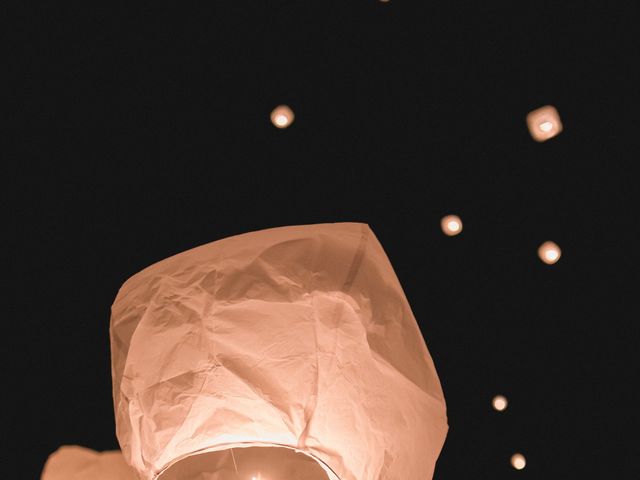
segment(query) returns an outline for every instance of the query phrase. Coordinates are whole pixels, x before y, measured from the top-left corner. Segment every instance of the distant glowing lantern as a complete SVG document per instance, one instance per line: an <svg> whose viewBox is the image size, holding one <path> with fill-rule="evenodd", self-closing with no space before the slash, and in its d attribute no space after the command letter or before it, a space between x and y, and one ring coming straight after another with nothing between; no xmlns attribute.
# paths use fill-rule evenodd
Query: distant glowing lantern
<svg viewBox="0 0 640 480"><path fill-rule="evenodd" d="M462 230L462 222L460 218L456 215L447 215L441 219L441 226L442 230L446 235L450 236L454 236L459 234Z"/></svg>
<svg viewBox="0 0 640 480"><path fill-rule="evenodd" d="M561 250L559 246L555 243L551 241L545 241L538 249L538 256L544 263L549 264L554 264L560 259L561 255Z"/></svg>
<svg viewBox="0 0 640 480"><path fill-rule="evenodd" d="M301 478L312 480L430 479L447 431L445 404L435 367L392 266L372 231L364 224L340 223L277 228L231 237L184 252L153 265L132 277L122 286L113 305L110 331L116 430L124 457L141 480L193 480L212 477L218 480L279 480Z"/></svg>
<svg viewBox="0 0 640 480"><path fill-rule="evenodd" d="M531 112L527 115L527 124L531 135L536 141L541 142L545 141L559 134L562 130L562 124L557 110L552 106L548 105L535 110Z"/></svg>
<svg viewBox="0 0 640 480"><path fill-rule="evenodd" d="M280 105L274 109L271 113L270 117L273 124L278 128L283 129L288 127L294 120L295 116L291 108L285 105Z"/></svg>
<svg viewBox="0 0 640 480"><path fill-rule="evenodd" d="M503 411L507 408L508 404L507 398L501 395L498 395L493 398L492 402L493 408L497 411Z"/></svg>
<svg viewBox="0 0 640 480"><path fill-rule="evenodd" d="M517 453L511 456L511 464L515 469L520 470L524 469L526 465L526 461L525 457L521 454Z"/></svg>

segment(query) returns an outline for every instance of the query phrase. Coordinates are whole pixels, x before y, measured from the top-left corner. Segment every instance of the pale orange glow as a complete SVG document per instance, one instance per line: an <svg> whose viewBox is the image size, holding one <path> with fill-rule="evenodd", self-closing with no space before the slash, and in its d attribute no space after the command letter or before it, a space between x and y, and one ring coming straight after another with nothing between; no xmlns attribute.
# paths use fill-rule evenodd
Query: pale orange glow
<svg viewBox="0 0 640 480"><path fill-rule="evenodd" d="M550 265L556 263L560 259L561 255L561 250L559 246L555 243L551 241L545 241L538 249L538 255L541 260L545 263Z"/></svg>
<svg viewBox="0 0 640 480"><path fill-rule="evenodd" d="M497 411L503 411L507 408L508 404L507 398L501 395L498 395L493 398L492 402L493 408Z"/></svg>
<svg viewBox="0 0 640 480"><path fill-rule="evenodd" d="M276 228L225 238L167 258L141 271L125 282L113 304L110 331L116 430L124 458L141 480L198 480L215 472L218 480L283 480L302 478L313 480L379 480L382 471L387 478L430 480L447 432L446 407L437 373L399 281L379 241L367 225L353 222ZM398 418L412 419L398 428Z"/></svg>
<svg viewBox="0 0 640 480"><path fill-rule="evenodd" d="M335 223L274 228L219 240L167 258L134 275L123 284L113 304L110 328L113 391L117 435L122 451L101 453L78 447L64 447L50 456L43 471L42 480L198 480L209 478L220 480L379 480L383 471L385 478L431 480L448 429L444 396L431 356L394 270L377 238L366 223ZM398 428L398 418L411 420Z"/></svg>
<svg viewBox="0 0 640 480"><path fill-rule="evenodd" d="M281 129L286 128L292 123L295 117L294 113L288 106L284 105L280 105L274 109L271 113L270 117L272 122L276 127Z"/></svg>
<svg viewBox="0 0 640 480"><path fill-rule="evenodd" d="M511 464L515 469L520 470L524 469L526 465L526 461L525 457L521 454L519 453L515 453L511 458Z"/></svg>
<svg viewBox="0 0 640 480"><path fill-rule="evenodd" d="M460 218L456 215L449 215L441 218L441 226L442 230L446 235L450 236L454 236L459 234L462 230L462 222Z"/></svg>
<svg viewBox="0 0 640 480"><path fill-rule="evenodd" d="M112 451L100 452L77 446L63 446L49 456L43 470L40 480L135 480L139 478L131 467L127 464L120 451Z"/></svg>
<svg viewBox="0 0 640 480"><path fill-rule="evenodd" d="M550 132L553 128L553 123L549 121L544 121L546 122L541 123L539 127L541 131L545 132L546 133Z"/></svg>
<svg viewBox="0 0 640 480"><path fill-rule="evenodd" d="M563 129L558 112L553 106L548 105L530 112L527 116L527 124L531 135L536 141L541 142L545 141L559 134Z"/></svg>

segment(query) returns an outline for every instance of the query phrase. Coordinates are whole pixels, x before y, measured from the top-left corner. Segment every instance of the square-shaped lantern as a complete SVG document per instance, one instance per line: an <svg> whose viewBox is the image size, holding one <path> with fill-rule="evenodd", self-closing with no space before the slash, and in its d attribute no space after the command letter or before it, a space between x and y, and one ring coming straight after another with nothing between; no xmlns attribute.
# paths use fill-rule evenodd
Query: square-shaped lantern
<svg viewBox="0 0 640 480"><path fill-rule="evenodd" d="M113 305L110 330L116 431L125 461L141 480L281 480L290 479L327 480L430 480L447 431L445 404L436 370L406 298L384 250L367 224L341 223L277 228L231 237L184 252L153 265L132 277L122 286Z"/></svg>
<svg viewBox="0 0 640 480"><path fill-rule="evenodd" d="M558 112L555 107L548 105L530 112L527 116L527 124L531 135L537 142L543 142L559 134L563 129Z"/></svg>

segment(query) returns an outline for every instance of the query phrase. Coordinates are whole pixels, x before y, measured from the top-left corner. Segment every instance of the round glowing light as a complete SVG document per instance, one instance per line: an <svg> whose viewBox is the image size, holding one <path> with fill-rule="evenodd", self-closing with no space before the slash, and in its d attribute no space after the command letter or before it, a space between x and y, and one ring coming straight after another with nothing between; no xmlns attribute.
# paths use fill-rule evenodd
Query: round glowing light
<svg viewBox="0 0 640 480"><path fill-rule="evenodd" d="M501 395L498 395L493 398L492 402L493 408L497 411L503 411L507 408L508 404L507 398Z"/></svg>
<svg viewBox="0 0 640 480"><path fill-rule="evenodd" d="M525 457L521 454L519 453L515 453L511 458L511 464L515 469L520 470L524 469L526 465L526 461Z"/></svg>
<svg viewBox="0 0 640 480"><path fill-rule="evenodd" d="M539 125L540 130L546 133L551 131L553 128L553 123L549 121L545 121Z"/></svg>
<svg viewBox="0 0 640 480"><path fill-rule="evenodd" d="M449 236L453 236L459 234L462 230L462 221L458 216L454 215L449 215L442 218L441 222L441 226L442 230L445 234Z"/></svg>
<svg viewBox="0 0 640 480"><path fill-rule="evenodd" d="M272 122L276 127L281 129L286 128L293 122L295 116L292 110L288 106L284 105L280 105L274 109L271 113L270 117Z"/></svg>
<svg viewBox="0 0 640 480"><path fill-rule="evenodd" d="M550 265L556 263L560 259L561 255L561 250L559 246L555 243L551 241L548 241L539 246L538 253L541 260L545 263Z"/></svg>

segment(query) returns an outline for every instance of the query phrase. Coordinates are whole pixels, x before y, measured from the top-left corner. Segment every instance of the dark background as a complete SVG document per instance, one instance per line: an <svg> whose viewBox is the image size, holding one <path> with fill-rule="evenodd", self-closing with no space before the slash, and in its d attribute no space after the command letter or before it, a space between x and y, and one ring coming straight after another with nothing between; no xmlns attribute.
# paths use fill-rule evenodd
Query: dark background
<svg viewBox="0 0 640 480"><path fill-rule="evenodd" d="M3 89L3 136L8 144L2 164L5 269L3 277L3 440L9 443L4 471L8 478L37 479L47 456L62 444L78 444L100 450L117 448L112 413L108 333L110 306L121 283L143 267L180 251L231 235L274 226L341 221L370 223L391 259L434 357L447 399L450 431L436 470L435 479L492 478L638 478L637 401L632 395L640 374L636 354L640 337L635 306L636 215L631 211L638 147L637 11L627 2L514 2L473 7L452 2L370 1L210 2L195 8L182 4L169 8L130 2L126 7L50 5L7 10L8 27L0 33L8 55L2 70L10 85ZM557 107L566 130L542 145L531 140L525 124L526 113L548 103ZM564 253L558 264L548 267L537 258L536 247L545 240L557 241ZM268 115L277 104L289 104L297 116L290 129L277 130ZM440 232L439 219L450 212L462 216L464 233L451 239ZM501 392L511 403L503 414L491 410L491 398ZM527 456L527 468L516 472L508 462L516 450Z"/></svg>

